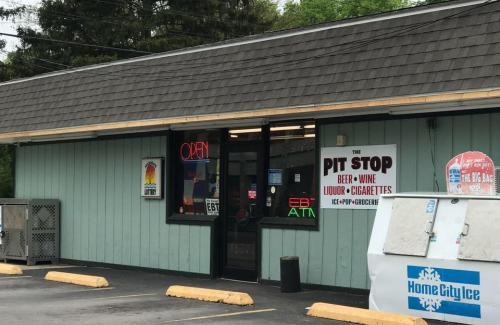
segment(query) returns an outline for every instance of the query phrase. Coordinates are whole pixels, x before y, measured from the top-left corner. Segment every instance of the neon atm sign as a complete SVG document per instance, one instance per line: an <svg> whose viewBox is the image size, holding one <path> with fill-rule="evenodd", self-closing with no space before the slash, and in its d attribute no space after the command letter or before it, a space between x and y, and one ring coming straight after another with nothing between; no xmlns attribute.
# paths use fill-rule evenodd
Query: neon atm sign
<svg viewBox="0 0 500 325"><path fill-rule="evenodd" d="M187 142L183 143L180 147L180 154L181 158L185 161L207 161L209 158L209 145L208 141L196 141L194 142Z"/></svg>
<svg viewBox="0 0 500 325"><path fill-rule="evenodd" d="M289 199L289 209L288 217L311 218L316 218L313 207L314 206L315 198L299 197L293 197Z"/></svg>

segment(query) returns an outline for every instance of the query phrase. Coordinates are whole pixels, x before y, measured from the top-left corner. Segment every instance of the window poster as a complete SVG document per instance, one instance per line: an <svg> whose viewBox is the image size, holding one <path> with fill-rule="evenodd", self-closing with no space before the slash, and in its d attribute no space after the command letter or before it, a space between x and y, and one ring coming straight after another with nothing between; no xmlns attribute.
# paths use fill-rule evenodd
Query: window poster
<svg viewBox="0 0 500 325"><path fill-rule="evenodd" d="M146 158L142 160L142 170L141 193L142 197L150 199L162 199L162 158Z"/></svg>
<svg viewBox="0 0 500 325"><path fill-rule="evenodd" d="M281 169L269 169L268 172L268 185L271 186L281 186L283 183L283 170Z"/></svg>
<svg viewBox="0 0 500 325"><path fill-rule="evenodd" d="M320 202L321 208L346 209L377 209L378 199L381 194L390 194L396 192L396 180L397 170L396 166L397 150L396 145L375 145L371 146L331 147L321 148L321 195Z"/></svg>
<svg viewBox="0 0 500 325"><path fill-rule="evenodd" d="M219 199L207 198L206 200L205 198L206 208L206 214L210 216L218 216L219 214Z"/></svg>

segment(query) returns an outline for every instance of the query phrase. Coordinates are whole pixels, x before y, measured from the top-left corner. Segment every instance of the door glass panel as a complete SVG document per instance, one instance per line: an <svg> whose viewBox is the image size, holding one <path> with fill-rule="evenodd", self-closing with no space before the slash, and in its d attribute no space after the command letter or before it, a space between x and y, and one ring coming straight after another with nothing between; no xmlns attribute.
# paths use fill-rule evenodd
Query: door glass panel
<svg viewBox="0 0 500 325"><path fill-rule="evenodd" d="M498 262L500 262L500 200L469 200L463 229L460 241L458 256L459 259Z"/></svg>
<svg viewBox="0 0 500 325"><path fill-rule="evenodd" d="M416 256L426 256L428 249L434 221L437 209L438 199L414 198L394 198L390 223L384 247L384 253L388 254L392 254Z"/></svg>
<svg viewBox="0 0 500 325"><path fill-rule="evenodd" d="M256 272L256 267L257 219L259 214L257 210L257 204L260 194L257 185L257 152L247 151L249 152L228 152L227 198L226 251L226 269Z"/></svg>

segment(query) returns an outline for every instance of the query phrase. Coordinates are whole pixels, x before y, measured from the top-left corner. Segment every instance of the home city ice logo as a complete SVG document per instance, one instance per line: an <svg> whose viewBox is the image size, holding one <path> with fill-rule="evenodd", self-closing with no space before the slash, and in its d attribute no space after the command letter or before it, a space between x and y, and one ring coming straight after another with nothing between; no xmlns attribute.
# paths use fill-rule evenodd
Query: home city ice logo
<svg viewBox="0 0 500 325"><path fill-rule="evenodd" d="M477 318L481 318L480 291L480 272L474 271L449 269L407 265L408 297L408 308L414 310L448 314Z"/></svg>

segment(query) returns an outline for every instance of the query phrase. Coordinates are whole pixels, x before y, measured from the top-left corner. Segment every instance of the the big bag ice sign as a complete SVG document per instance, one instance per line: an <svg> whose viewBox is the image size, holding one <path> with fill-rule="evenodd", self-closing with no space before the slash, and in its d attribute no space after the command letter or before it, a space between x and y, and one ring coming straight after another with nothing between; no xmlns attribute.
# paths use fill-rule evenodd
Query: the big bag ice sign
<svg viewBox="0 0 500 325"><path fill-rule="evenodd" d="M396 193L396 145L374 145L372 146L331 147L321 148L321 208L356 209L376 209L378 202L378 197L382 194Z"/></svg>
<svg viewBox="0 0 500 325"><path fill-rule="evenodd" d="M494 195L496 191L495 188L495 168L492 159L482 152L474 151L469 151L456 156L449 161L446 167L447 187L448 193L452 194L475 195Z"/></svg>

